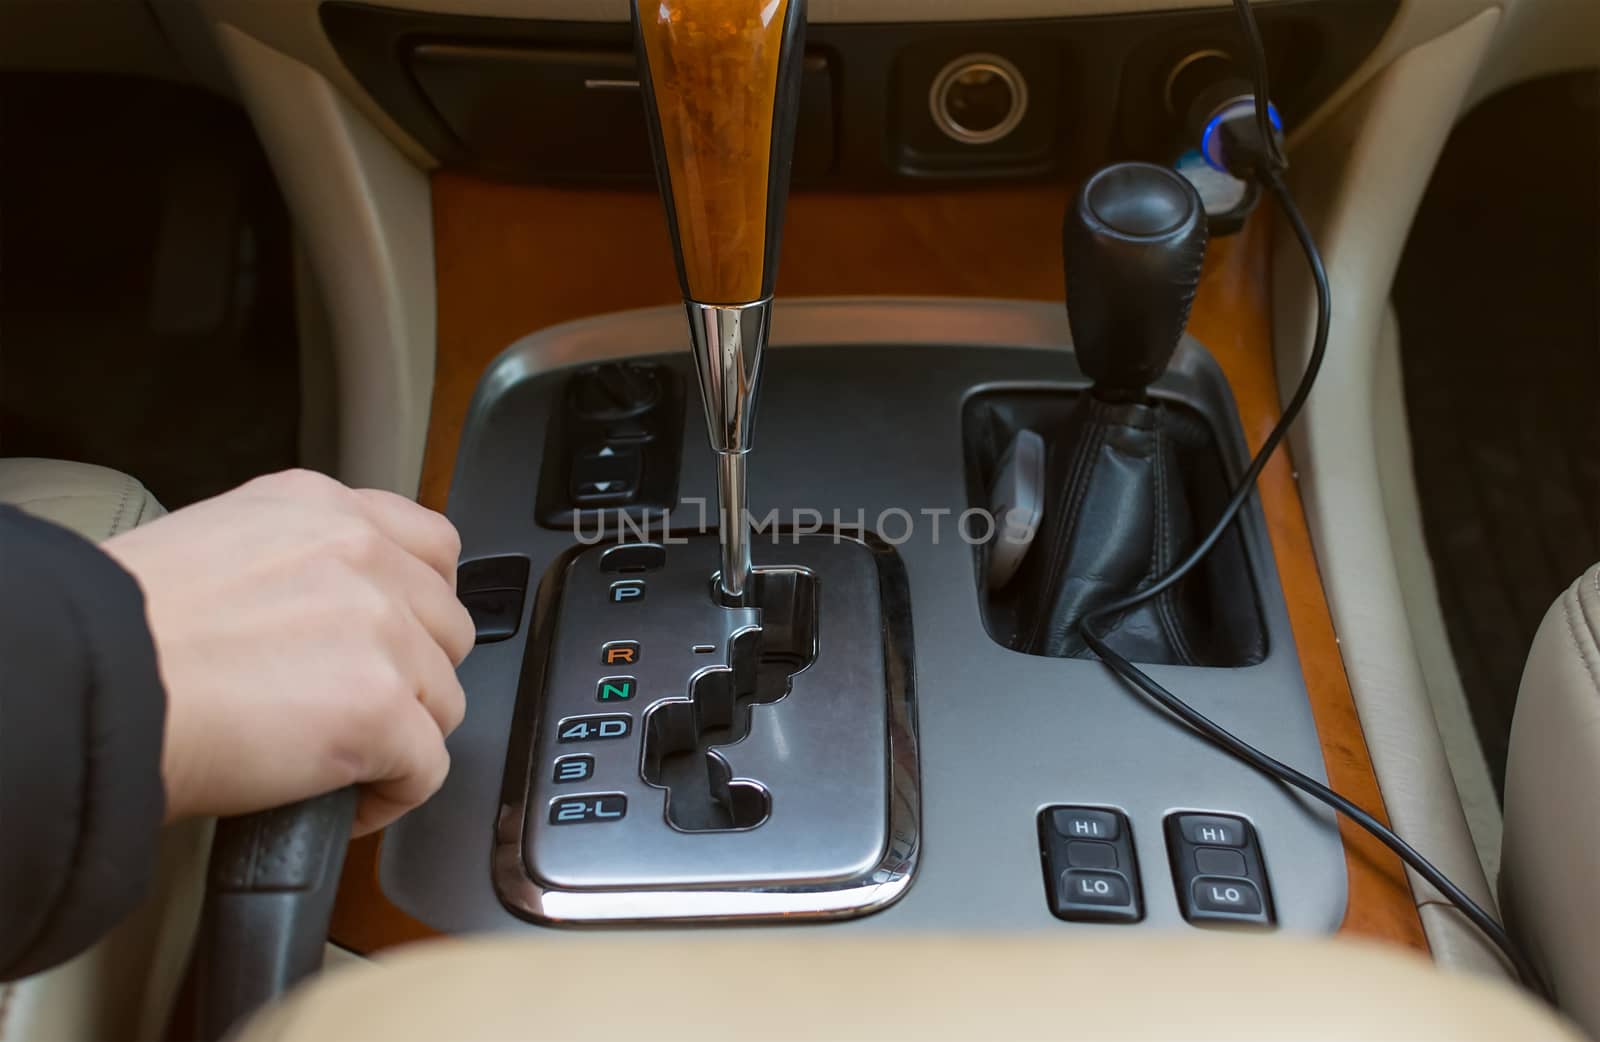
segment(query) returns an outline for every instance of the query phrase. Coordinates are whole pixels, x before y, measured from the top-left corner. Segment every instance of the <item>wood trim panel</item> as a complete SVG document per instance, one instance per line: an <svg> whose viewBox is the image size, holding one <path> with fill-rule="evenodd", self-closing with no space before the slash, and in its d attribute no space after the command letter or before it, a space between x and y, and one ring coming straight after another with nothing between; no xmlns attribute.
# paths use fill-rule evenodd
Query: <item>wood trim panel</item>
<svg viewBox="0 0 1600 1042"><path fill-rule="evenodd" d="M443 511L462 427L474 385L490 361L513 340L535 329L607 311L677 302L678 289L658 197L653 192L572 190L493 184L459 174L440 173L433 182L438 284L438 366L420 500ZM1058 300L1063 295L1059 227L1069 194L1055 185L894 194L796 193L789 206L778 286L779 295L936 295ZM1382 817L1383 805L1340 655L1292 466L1282 451L1261 476L1260 493L1331 783L1337 790ZM1278 387L1270 341L1267 221L1257 217L1242 235L1213 243L1188 329L1210 349L1230 380L1251 449L1260 445L1279 415ZM1428 950L1402 865L1387 849L1358 828L1342 820L1350 892L1342 933ZM377 839L352 844L334 921L334 939L356 951L369 951L432 933L390 905L377 889Z"/></svg>

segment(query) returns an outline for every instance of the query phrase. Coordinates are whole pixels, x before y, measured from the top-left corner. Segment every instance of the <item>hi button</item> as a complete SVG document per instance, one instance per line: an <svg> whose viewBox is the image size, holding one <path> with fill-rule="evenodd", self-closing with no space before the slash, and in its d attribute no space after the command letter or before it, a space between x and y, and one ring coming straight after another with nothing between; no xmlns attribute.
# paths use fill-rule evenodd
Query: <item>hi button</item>
<svg viewBox="0 0 1600 1042"><path fill-rule="evenodd" d="M1052 826L1058 834L1068 839L1114 841L1118 838L1120 831L1119 815L1107 811L1087 808L1069 807L1052 809L1051 814Z"/></svg>

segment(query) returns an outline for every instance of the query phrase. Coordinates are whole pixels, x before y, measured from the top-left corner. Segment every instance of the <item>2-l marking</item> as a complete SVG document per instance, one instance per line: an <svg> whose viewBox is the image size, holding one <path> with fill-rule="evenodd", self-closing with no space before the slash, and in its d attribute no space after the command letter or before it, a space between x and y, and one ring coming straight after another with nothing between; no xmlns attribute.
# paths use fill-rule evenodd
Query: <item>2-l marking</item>
<svg viewBox="0 0 1600 1042"><path fill-rule="evenodd" d="M552 802L549 817L550 825L565 825L593 823L621 820L626 814L627 798L619 793L559 798Z"/></svg>

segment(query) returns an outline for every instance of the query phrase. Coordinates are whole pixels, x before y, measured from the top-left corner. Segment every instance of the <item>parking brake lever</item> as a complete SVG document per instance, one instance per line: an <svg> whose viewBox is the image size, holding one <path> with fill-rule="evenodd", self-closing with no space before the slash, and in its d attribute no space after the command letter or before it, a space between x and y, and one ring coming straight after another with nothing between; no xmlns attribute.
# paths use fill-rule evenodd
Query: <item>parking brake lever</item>
<svg viewBox="0 0 1600 1042"><path fill-rule="evenodd" d="M725 603L743 604L751 573L745 457L751 447L753 414L765 344L792 159L804 46L805 0L634 0L633 13L642 87L657 176L668 220L712 448L717 452L722 562L719 585Z"/></svg>

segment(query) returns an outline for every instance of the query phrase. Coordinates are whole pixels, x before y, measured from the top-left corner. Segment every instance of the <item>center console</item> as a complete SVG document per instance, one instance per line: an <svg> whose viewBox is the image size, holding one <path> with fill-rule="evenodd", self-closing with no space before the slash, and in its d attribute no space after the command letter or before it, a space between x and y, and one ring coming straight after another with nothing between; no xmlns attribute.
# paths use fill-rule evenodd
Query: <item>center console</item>
<svg viewBox="0 0 1600 1042"><path fill-rule="evenodd" d="M1289 931L1330 932L1342 921L1347 891L1340 835L1331 816L1244 767L1136 696L1095 660L1029 654L993 639L974 505L976 453L963 419L982 403L1019 398L1060 410L1089 391L1060 306L994 301L778 301L749 491L752 515L775 520L751 542L757 577L778 570L751 608L726 609L715 598L716 542L697 533L716 512L716 466L696 423L679 426L681 467L672 509L634 518L588 511L562 525L538 523L539 472L552 466L550 419L597 365L624 359L693 380L677 307L629 312L558 326L513 343L483 376L466 422L447 511L463 534L463 592L472 601L473 562L517 559L530 565L511 621L461 667L471 709L451 741L452 772L440 794L385 833L378 877L387 899L431 929L451 933L606 920L744 920L759 924L857 915L831 929L1025 930L1178 928L1252 920L1249 888L1199 879L1250 880L1262 902L1253 919ZM1253 504L1238 527L1245 585L1261 628L1257 660L1215 665L1149 665L1150 673L1227 727L1319 779L1323 760L1264 522ZM1247 458L1227 383L1202 345L1186 337L1151 396L1201 422L1230 481ZM680 791L664 766L680 750L715 766L687 793L704 817L669 819ZM1083 906L1060 888L1066 872L1095 899L1102 883L1123 904ZM559 765L566 756L594 756L594 775L563 784ZM1246 911L1206 910L1212 889ZM661 548L610 552L621 536ZM604 719L620 717L626 732L600 740ZM562 723L585 725L584 740L562 742ZM815 631L793 624L814 609ZM780 649L763 671L763 646Z"/></svg>

